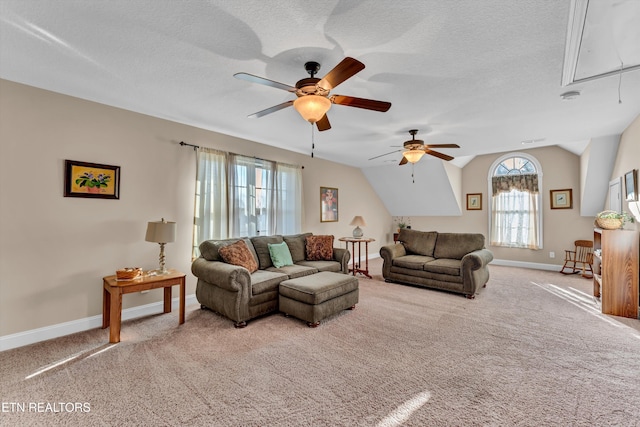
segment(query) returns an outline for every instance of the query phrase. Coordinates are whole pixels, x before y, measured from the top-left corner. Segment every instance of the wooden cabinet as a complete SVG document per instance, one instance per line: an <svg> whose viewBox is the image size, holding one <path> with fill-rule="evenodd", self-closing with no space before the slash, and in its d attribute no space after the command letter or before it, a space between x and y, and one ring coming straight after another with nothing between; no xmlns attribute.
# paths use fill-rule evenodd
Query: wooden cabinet
<svg viewBox="0 0 640 427"><path fill-rule="evenodd" d="M639 235L637 231L625 230L605 230L597 228L594 231L594 296L601 298L602 313L631 318L638 318L639 294Z"/></svg>

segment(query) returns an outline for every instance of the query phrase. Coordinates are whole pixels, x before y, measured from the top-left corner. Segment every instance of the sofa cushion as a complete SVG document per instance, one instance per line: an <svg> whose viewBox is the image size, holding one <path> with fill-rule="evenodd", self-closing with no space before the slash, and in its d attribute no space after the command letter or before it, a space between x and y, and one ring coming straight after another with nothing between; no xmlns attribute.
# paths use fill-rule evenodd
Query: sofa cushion
<svg viewBox="0 0 640 427"><path fill-rule="evenodd" d="M306 251L306 243L305 241L306 237L311 236L313 233L305 233L301 234L282 236L289 248L293 262L296 263L305 259Z"/></svg>
<svg viewBox="0 0 640 427"><path fill-rule="evenodd" d="M280 272L262 270L258 270L251 274L252 295L259 295L268 292L277 291L279 285L283 280L287 280L288 276Z"/></svg>
<svg viewBox="0 0 640 427"><path fill-rule="evenodd" d="M289 248L285 242L277 244L268 244L269 253L274 267L279 268L284 266L288 266L293 265L291 254Z"/></svg>
<svg viewBox="0 0 640 427"><path fill-rule="evenodd" d="M303 260L305 261L300 261L295 264L298 265L314 268L318 271L342 272L342 266L340 262L334 260L330 261L323 260L317 261L311 261Z"/></svg>
<svg viewBox="0 0 640 427"><path fill-rule="evenodd" d="M250 239L246 237L241 238L235 238L219 240L207 240L202 242L199 246L200 253L202 257L209 261L223 261L219 254L219 249L225 246L235 243L239 240L244 240L252 254L257 262L258 258Z"/></svg>
<svg viewBox="0 0 640 427"><path fill-rule="evenodd" d="M334 235L312 235L306 237L306 260L314 261L321 260L333 260L333 245Z"/></svg>
<svg viewBox="0 0 640 427"><path fill-rule="evenodd" d="M460 260L467 254L484 248L485 239L483 234L475 233L438 233L434 255L435 258L448 258Z"/></svg>
<svg viewBox="0 0 640 427"><path fill-rule="evenodd" d="M445 274L453 276L460 276L461 272L461 267L462 261L455 259L444 258L440 259L436 259L432 261L425 263L423 266L424 271L435 273Z"/></svg>
<svg viewBox="0 0 640 427"><path fill-rule="evenodd" d="M438 233L434 231L427 232L409 229L401 229L399 234L398 239L409 253L427 256L431 257L434 256L434 250Z"/></svg>
<svg viewBox="0 0 640 427"><path fill-rule="evenodd" d="M399 267L415 270L423 270L423 265L426 263L434 260L435 258L421 255L406 255L393 259L393 265Z"/></svg>
<svg viewBox="0 0 640 427"><path fill-rule="evenodd" d="M270 253L268 247L269 243L273 244L282 243L284 239L279 235L272 236L262 236L252 237L251 241L255 249L257 256L259 265L259 269L263 270L272 266L273 266Z"/></svg>
<svg viewBox="0 0 640 427"><path fill-rule="evenodd" d="M278 272L286 275L291 279L317 273L318 271L317 269L312 267L300 265L289 265L279 268L273 267L269 267L266 271Z"/></svg>
<svg viewBox="0 0 640 427"><path fill-rule="evenodd" d="M258 268L257 262L256 261L244 240L239 240L234 243L220 248L218 252L221 258L227 263L240 266L246 268L251 273L255 272Z"/></svg>

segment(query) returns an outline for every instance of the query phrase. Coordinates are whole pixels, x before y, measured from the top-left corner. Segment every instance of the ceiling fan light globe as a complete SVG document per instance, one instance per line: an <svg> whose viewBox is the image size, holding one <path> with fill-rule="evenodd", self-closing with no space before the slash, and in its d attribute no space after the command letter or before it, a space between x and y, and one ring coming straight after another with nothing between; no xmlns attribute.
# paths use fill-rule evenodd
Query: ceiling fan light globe
<svg viewBox="0 0 640 427"><path fill-rule="evenodd" d="M331 107L331 101L325 97L317 95L307 95L296 98L293 103L295 109L305 120L313 124L321 119Z"/></svg>
<svg viewBox="0 0 640 427"><path fill-rule="evenodd" d="M422 157L425 153L423 150L417 150L414 149L403 152L403 156L411 163L417 163Z"/></svg>

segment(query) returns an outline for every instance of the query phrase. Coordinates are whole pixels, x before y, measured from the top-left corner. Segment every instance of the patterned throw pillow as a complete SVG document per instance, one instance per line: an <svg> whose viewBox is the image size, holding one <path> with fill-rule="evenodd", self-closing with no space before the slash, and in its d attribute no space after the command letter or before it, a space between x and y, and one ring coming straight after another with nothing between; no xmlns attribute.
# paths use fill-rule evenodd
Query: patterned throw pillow
<svg viewBox="0 0 640 427"><path fill-rule="evenodd" d="M240 266L246 268L251 273L252 273L258 270L257 262L253 256L246 243L242 240L238 240L237 242L220 248L218 252L221 257L226 263Z"/></svg>
<svg viewBox="0 0 640 427"><path fill-rule="evenodd" d="M333 260L333 244L334 236L330 235L314 235L306 237L306 260Z"/></svg>

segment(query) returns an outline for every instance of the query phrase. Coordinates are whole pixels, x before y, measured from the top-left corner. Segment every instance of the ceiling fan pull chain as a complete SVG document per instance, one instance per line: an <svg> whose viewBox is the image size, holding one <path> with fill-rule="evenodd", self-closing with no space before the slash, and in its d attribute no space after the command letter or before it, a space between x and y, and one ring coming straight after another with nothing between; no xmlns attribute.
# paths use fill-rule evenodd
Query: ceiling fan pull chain
<svg viewBox="0 0 640 427"><path fill-rule="evenodd" d="M412 165L412 175L411 173L412 179L412 183L415 183L414 170L415 163L414 165L414 163L410 164Z"/></svg>
<svg viewBox="0 0 640 427"><path fill-rule="evenodd" d="M314 135L314 125L315 124L311 123L311 131L312 147L311 156L313 159L314 155L315 144Z"/></svg>

